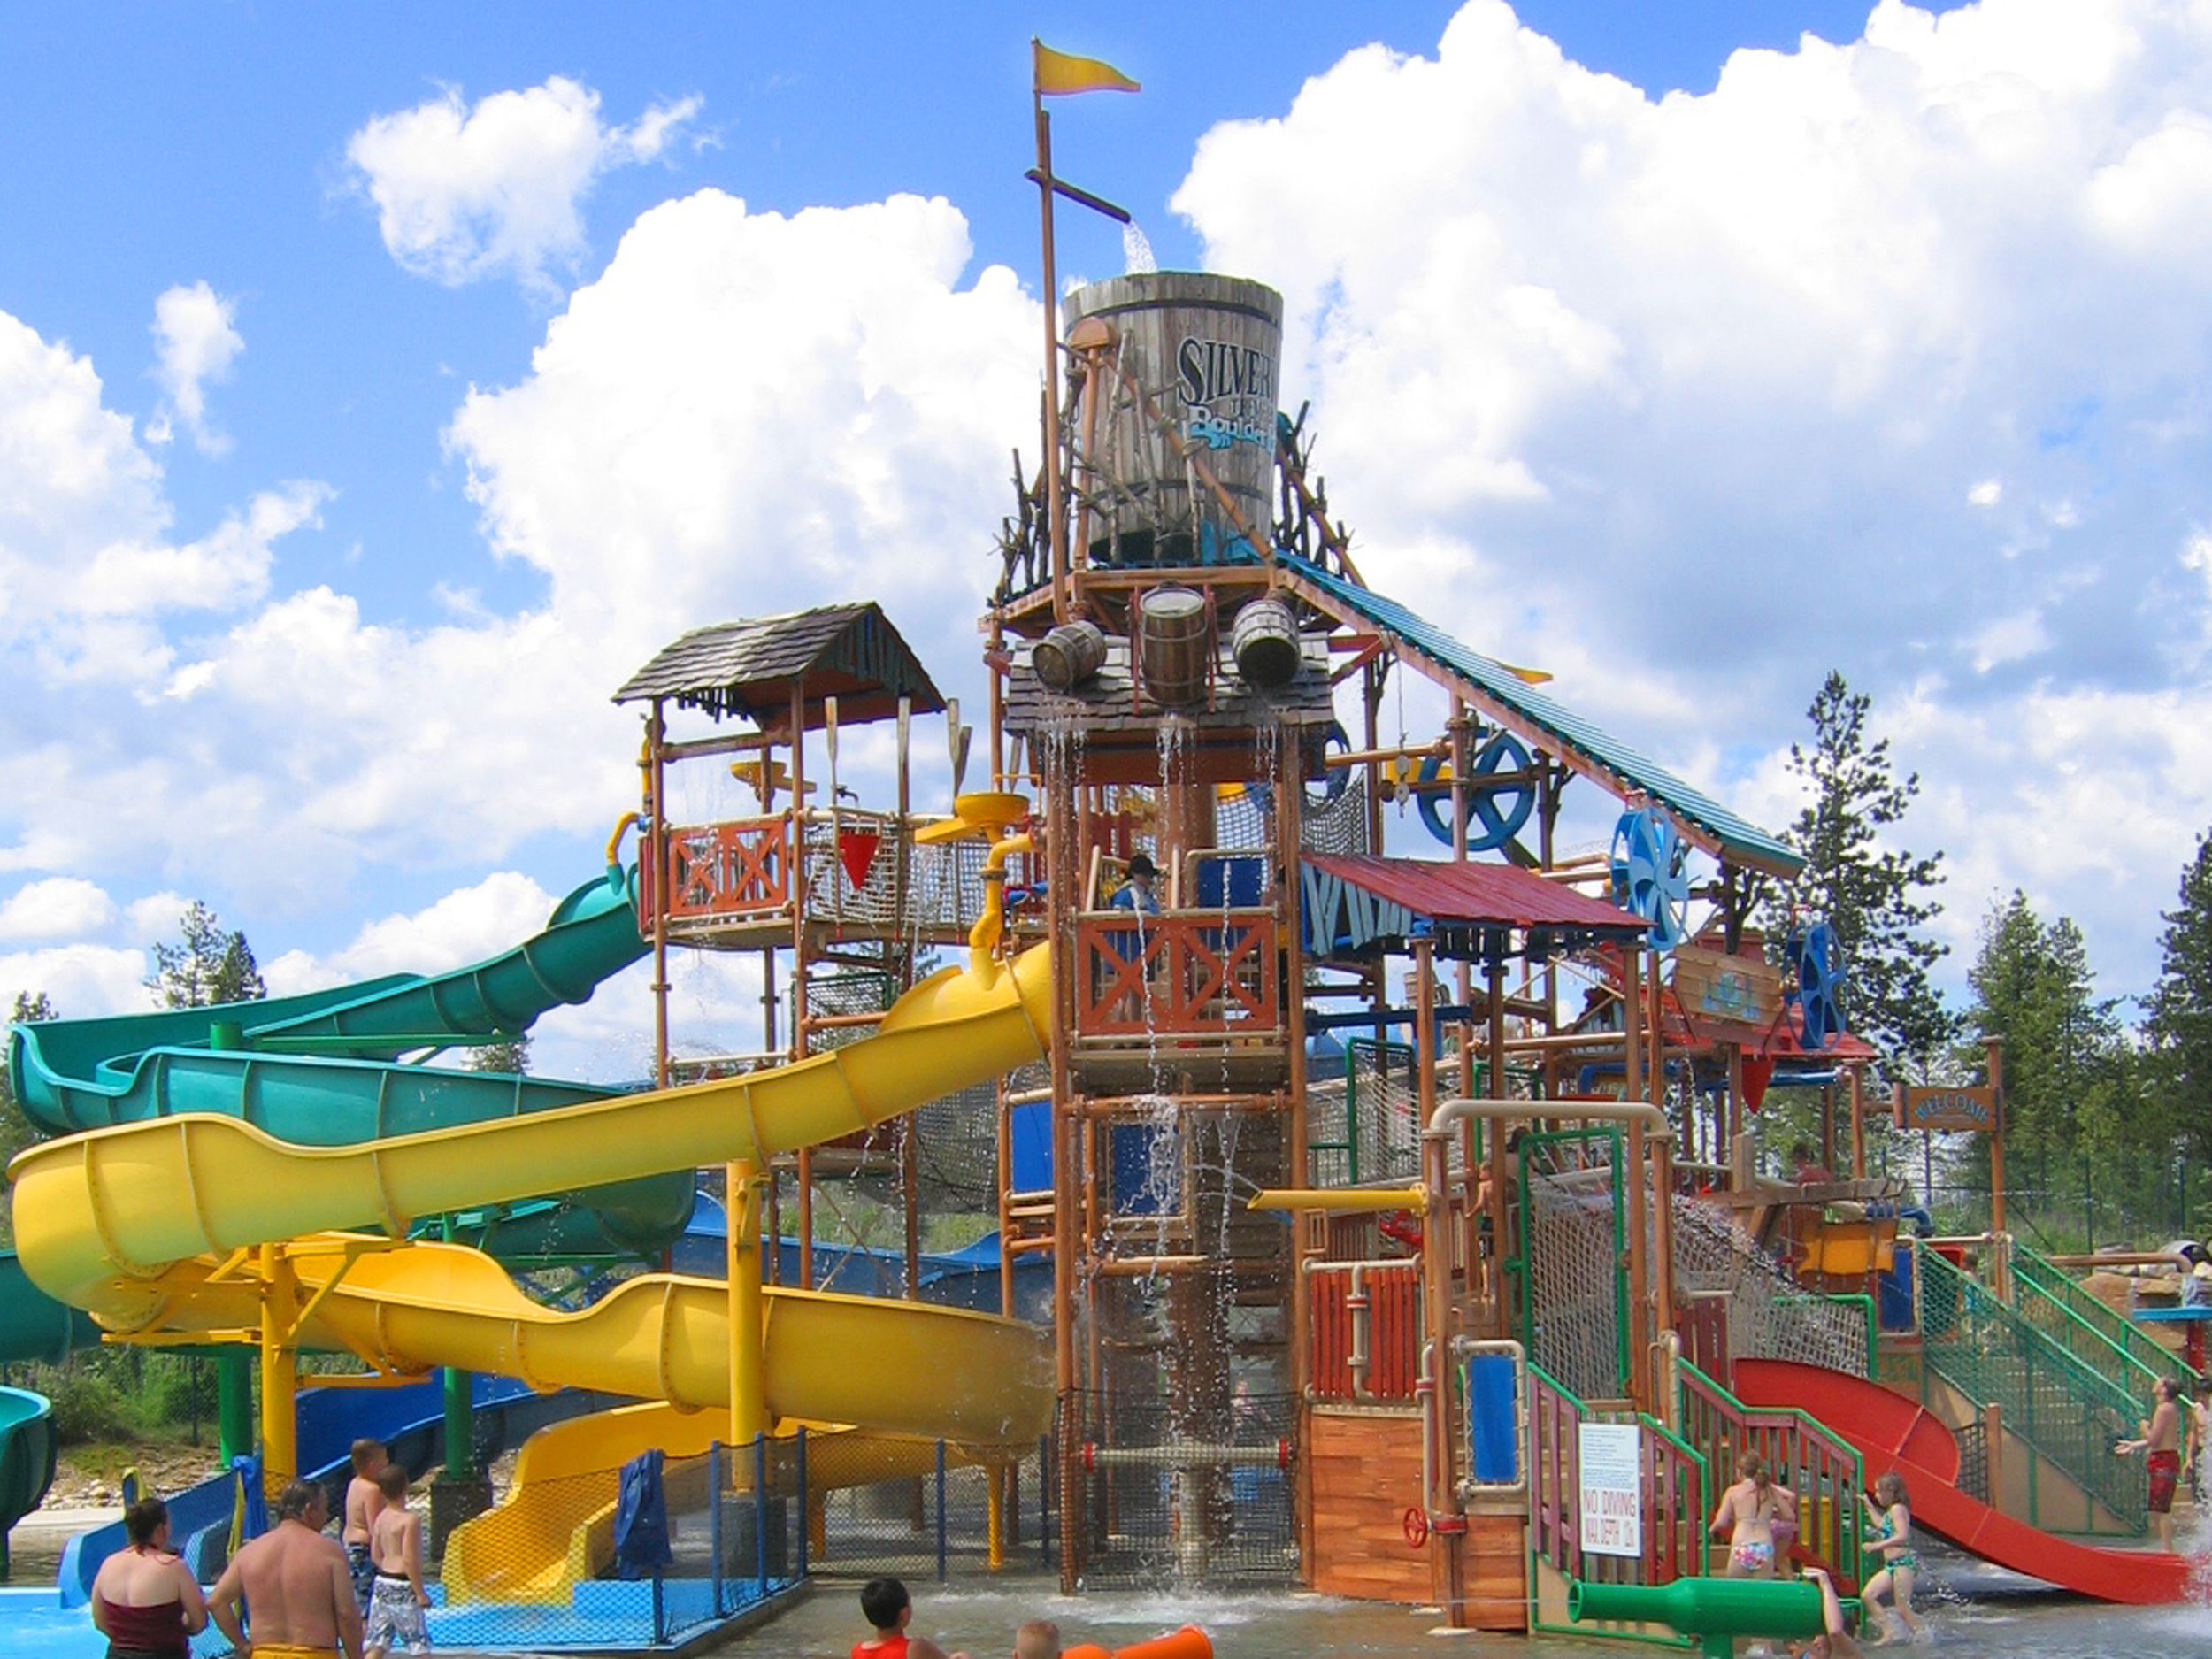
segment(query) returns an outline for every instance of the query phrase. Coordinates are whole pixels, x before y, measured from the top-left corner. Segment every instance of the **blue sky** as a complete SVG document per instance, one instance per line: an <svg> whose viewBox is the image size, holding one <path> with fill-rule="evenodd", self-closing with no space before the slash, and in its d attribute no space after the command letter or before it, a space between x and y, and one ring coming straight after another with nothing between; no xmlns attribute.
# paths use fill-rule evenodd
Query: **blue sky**
<svg viewBox="0 0 2212 1659"><path fill-rule="evenodd" d="M2155 967L2155 913L2212 809L2206 664L2212 577L2205 382L2212 41L2161 0L1992 0L1941 17L1895 4L1214 4L1197 52L1187 8L270 7L16 8L0 117L0 611L12 664L0 711L0 969L82 1012L132 996L136 951L175 899L205 895L293 982L456 959L497 943L591 868L603 825L627 803L631 726L600 700L658 640L723 616L872 592L956 687L973 692L972 632L1010 443L1028 447L1037 277L1025 57L1028 35L1115 61L1147 89L1055 105L1060 170L1135 211L1164 265L1208 264L1275 283L1290 301L1286 385L1316 403L1337 496L1386 580L1484 647L1555 668L1560 694L1770 824L1790 807L1783 757L1822 672L1843 666L1931 787L1913 839L1950 850L1954 942L2011 885L2082 918L2112 990L2139 990ZM632 987L551 1041L586 1070L620 1067L641 1000ZM1063 274L1119 271L1112 227L1064 213Z"/></svg>

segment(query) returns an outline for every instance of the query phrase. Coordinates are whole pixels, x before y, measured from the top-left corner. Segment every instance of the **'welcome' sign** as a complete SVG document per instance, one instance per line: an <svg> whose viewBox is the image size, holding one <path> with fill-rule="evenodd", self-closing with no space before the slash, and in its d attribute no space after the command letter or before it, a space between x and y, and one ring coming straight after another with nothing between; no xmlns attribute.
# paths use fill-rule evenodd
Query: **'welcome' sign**
<svg viewBox="0 0 2212 1659"><path fill-rule="evenodd" d="M1979 1087L1901 1087L1895 1096L1894 1121L1899 1127L1932 1131L1993 1133L1999 1125L1999 1104L1994 1088Z"/></svg>

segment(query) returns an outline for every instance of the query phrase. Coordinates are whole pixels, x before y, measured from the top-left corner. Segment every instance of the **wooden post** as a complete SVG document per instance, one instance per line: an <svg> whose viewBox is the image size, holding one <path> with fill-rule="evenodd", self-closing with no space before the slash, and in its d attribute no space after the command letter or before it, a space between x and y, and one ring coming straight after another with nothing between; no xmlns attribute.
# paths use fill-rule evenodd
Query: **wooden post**
<svg viewBox="0 0 2212 1659"><path fill-rule="evenodd" d="M1434 1496L1443 1517L1461 1512L1455 1492L1452 1401L1450 1294L1451 1248L1448 1222L1448 1154L1443 1141L1425 1135L1437 1103L1434 1003L1430 990L1432 976L1432 942L1425 937L1411 941L1415 979L1414 1020L1417 1118L1431 1193L1431 1210L1423 1230L1427 1310L1425 1339L1432 1356L1432 1386L1424 1407L1430 1414L1437 1490ZM1463 1531L1437 1525L1431 1535L1440 1549L1440 1592L1448 1623L1456 1628L1465 1626ZM1492 986L1500 983L1494 967Z"/></svg>
<svg viewBox="0 0 2212 1659"><path fill-rule="evenodd" d="M1291 1186L1302 1187L1311 1183L1307 1087L1306 1019L1300 879L1304 772L1299 732L1278 730L1274 787L1278 863L1281 874L1274 901L1283 948L1286 996L1284 1013L1289 1068L1285 1176ZM1301 1271L1301 1228L1294 1218L1288 1252L1291 1340L1289 1374L1293 1399L1304 1402L1310 1372L1310 1302L1306 1277ZM1299 1455L1294 1460L1294 1513L1302 1582L1311 1584L1313 1571L1311 1470L1305 1448L1310 1445L1309 1413L1300 1410Z"/></svg>
<svg viewBox="0 0 2212 1659"><path fill-rule="evenodd" d="M900 938L893 951L897 964L895 986L902 994L914 983L915 954L912 943L916 929L908 914L912 845L910 760L911 699L902 695L895 706L896 815L893 841L894 926ZM900 1138L900 1179L904 1220L904 1295L910 1300L918 1298L921 1249L918 1185L918 1118L910 1113L902 1119Z"/></svg>
<svg viewBox="0 0 2212 1659"><path fill-rule="evenodd" d="M1732 1165L1735 1163L1738 1141L1742 1131L1743 1070L1741 1044L1732 1042L1726 1045L1726 1086L1724 1109L1724 1126L1716 1162Z"/></svg>
<svg viewBox="0 0 2212 1659"><path fill-rule="evenodd" d="M1835 1167L1837 1131L1835 1088L1832 1082L1823 1086L1821 1096L1820 1117L1821 1166L1832 1172Z"/></svg>
<svg viewBox="0 0 2212 1659"><path fill-rule="evenodd" d="M670 1078L666 917L670 900L669 838L664 810L665 778L664 703L656 697L648 716L645 745L646 792L649 829L644 849L651 858L650 880L641 884L651 892L656 1046L655 1076L657 1087L667 1088Z"/></svg>
<svg viewBox="0 0 2212 1659"><path fill-rule="evenodd" d="M1041 213L1041 289L1045 335L1044 465L1047 521L1051 558L1055 622L1068 620L1068 553L1063 505L1059 422L1059 298L1056 262L1054 196L1048 117L1040 95L1033 97Z"/></svg>
<svg viewBox="0 0 2212 1659"><path fill-rule="evenodd" d="M1050 946L1054 994L1050 1052L1055 1363L1060 1580L1063 1594L1074 1594L1079 1576L1080 1518L1085 1509L1077 1477L1075 1405L1078 1383L1076 1359L1078 1211L1078 1103L1074 1097L1069 1048L1073 1027L1068 1012L1073 1004L1076 855L1065 833L1047 828L1048 882L1051 909ZM1064 761L1048 761L1045 774L1048 826L1066 826L1073 818L1071 785Z"/></svg>
<svg viewBox="0 0 2212 1659"><path fill-rule="evenodd" d="M1863 1102L1863 1066L1855 1064L1847 1071L1853 1179L1864 1179L1866 1170Z"/></svg>
<svg viewBox="0 0 2212 1659"><path fill-rule="evenodd" d="M1993 1102L1993 1125L1991 1133L1992 1233L2001 1235L2007 1231L2003 1149L2005 1118L2001 1070L2002 1039L1994 1037L1985 1040L1987 1081Z"/></svg>
<svg viewBox="0 0 2212 1659"><path fill-rule="evenodd" d="M1494 1336L1503 1339L1512 1336L1511 1297L1504 1266L1509 1252L1508 1233L1506 1133L1502 1122L1486 1125L1490 1180L1491 1249L1490 1259L1494 1308ZM1506 1056L1502 961L1494 956L1487 964L1489 1062L1494 1074L1502 1076ZM1477 1263L1471 1257L1468 1263L1468 1277L1471 1285Z"/></svg>
<svg viewBox="0 0 2212 1659"><path fill-rule="evenodd" d="M794 964L790 993L793 1061L805 1058L810 1048L807 980L808 868L804 751L804 695L803 680L794 682L789 710L791 753L790 772L792 801L789 810ZM815 1279L813 1212L813 1148L804 1145L796 1153L797 1227L800 1240L799 1282L801 1289L813 1289Z"/></svg>
<svg viewBox="0 0 2212 1659"><path fill-rule="evenodd" d="M1640 1122L1630 1123L1624 1166L1616 1171L1616 1179L1627 1185L1628 1273L1630 1281L1627 1385L1631 1397L1644 1409L1654 1409L1648 1382L1648 1350L1651 1336L1647 1302L1650 1292L1647 1230L1649 1217L1646 1183L1645 1133ZM1645 999L1643 993L1644 951L1632 943L1624 948L1624 1102L1644 1099L1641 1031Z"/></svg>

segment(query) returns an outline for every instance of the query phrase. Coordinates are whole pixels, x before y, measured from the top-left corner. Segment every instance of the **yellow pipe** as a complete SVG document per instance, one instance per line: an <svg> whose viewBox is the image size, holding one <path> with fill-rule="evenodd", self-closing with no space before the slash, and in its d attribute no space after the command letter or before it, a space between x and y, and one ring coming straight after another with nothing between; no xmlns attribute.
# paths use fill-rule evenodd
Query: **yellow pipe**
<svg viewBox="0 0 2212 1659"><path fill-rule="evenodd" d="M1400 1212L1425 1213L1430 1198L1423 1187L1417 1186L1402 1188L1288 1189L1265 1189L1256 1193L1248 1202L1248 1210L1257 1211L1330 1211L1342 1213L1381 1213Z"/></svg>
<svg viewBox="0 0 2212 1659"><path fill-rule="evenodd" d="M618 865L621 841L627 829L641 823L641 814L634 811L622 813L617 820L606 845L604 861L610 867Z"/></svg>
<svg viewBox="0 0 2212 1659"><path fill-rule="evenodd" d="M901 997L871 1039L771 1071L465 1127L342 1148L294 1148L234 1118L194 1115L97 1131L30 1148L10 1164L17 1244L26 1271L41 1288L122 1330L145 1329L162 1317L167 1299L149 1281L175 1262L334 1228L380 1225L400 1233L412 1217L534 1197L718 1162L764 1164L774 1155L867 1129L959 1089L989 1081L1045 1054L1051 1021L1048 950L1038 946L985 977L947 969ZM256 1309L231 1324L255 1324Z"/></svg>
<svg viewBox="0 0 2212 1659"><path fill-rule="evenodd" d="M995 843L987 853L980 877L985 884L984 909L970 933L970 974L987 979L995 971L995 954L1003 933L1006 863L1013 854L1033 850L1033 840L1028 833L1006 838Z"/></svg>

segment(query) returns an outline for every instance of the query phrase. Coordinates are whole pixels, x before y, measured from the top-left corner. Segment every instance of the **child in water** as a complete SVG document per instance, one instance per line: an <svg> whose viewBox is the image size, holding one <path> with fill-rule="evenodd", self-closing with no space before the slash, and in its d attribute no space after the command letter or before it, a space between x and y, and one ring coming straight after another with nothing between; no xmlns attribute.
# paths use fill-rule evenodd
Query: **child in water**
<svg viewBox="0 0 2212 1659"><path fill-rule="evenodd" d="M1894 1471L1884 1474L1875 1482L1873 1497L1862 1493L1862 1501L1877 1532L1868 1541L1884 1565L1865 1583L1862 1594L1863 1605L1878 1617L1883 1595L1890 1594L1898 1620L1913 1640L1925 1639L1926 1624L1913 1613L1910 1603L1914 1582L1920 1563L1910 1537L1911 1520L1906 1486Z"/></svg>
<svg viewBox="0 0 2212 1659"><path fill-rule="evenodd" d="M1726 1533L1731 1550L1726 1575L1732 1578L1771 1578L1777 1555L1776 1530L1778 1524L1794 1520L1795 1494L1773 1480L1763 1457L1747 1452L1739 1462L1740 1479L1724 1492L1710 1524L1710 1531L1716 1538Z"/></svg>
<svg viewBox="0 0 2212 1659"><path fill-rule="evenodd" d="M874 1635L853 1645L850 1659L969 1659L964 1653L948 1655L926 1638L906 1634L913 1610L910 1594L902 1581L892 1577L872 1579L863 1588L859 1598L862 1611Z"/></svg>

